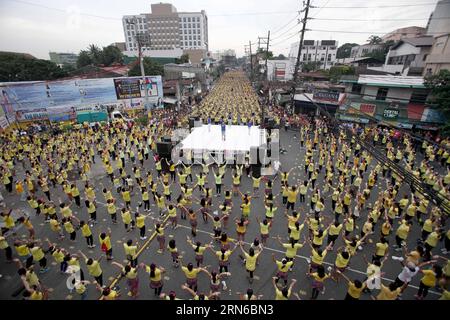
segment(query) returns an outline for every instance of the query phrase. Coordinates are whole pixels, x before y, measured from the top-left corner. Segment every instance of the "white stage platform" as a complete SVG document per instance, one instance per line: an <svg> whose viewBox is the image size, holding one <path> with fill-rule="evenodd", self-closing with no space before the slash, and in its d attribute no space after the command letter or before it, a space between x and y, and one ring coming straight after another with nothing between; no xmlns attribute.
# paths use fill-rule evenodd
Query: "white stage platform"
<svg viewBox="0 0 450 320"><path fill-rule="evenodd" d="M191 133L181 142L181 150L204 151L214 151L219 152L223 151L232 152L241 152L250 151L250 147L258 147L264 143L265 135L265 129L260 129L259 126L252 126L250 129L246 126L227 125L225 132L225 140L222 139L221 126L219 125L203 125L200 127L195 127Z"/></svg>

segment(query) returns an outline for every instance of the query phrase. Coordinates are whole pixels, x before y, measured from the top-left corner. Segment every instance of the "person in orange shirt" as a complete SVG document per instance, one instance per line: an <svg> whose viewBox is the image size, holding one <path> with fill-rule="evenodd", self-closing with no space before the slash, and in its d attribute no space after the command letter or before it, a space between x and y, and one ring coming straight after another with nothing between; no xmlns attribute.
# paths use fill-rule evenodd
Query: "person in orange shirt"
<svg viewBox="0 0 450 320"><path fill-rule="evenodd" d="M26 193L24 191L23 181L22 180L18 180L15 185L15 188L17 193L20 197L20 201L22 201L26 200Z"/></svg>

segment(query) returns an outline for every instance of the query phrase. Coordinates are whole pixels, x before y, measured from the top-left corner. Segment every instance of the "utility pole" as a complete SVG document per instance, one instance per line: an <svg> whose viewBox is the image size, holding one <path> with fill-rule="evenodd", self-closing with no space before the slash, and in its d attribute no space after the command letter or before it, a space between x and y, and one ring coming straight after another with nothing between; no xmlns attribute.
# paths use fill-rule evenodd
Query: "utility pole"
<svg viewBox="0 0 450 320"><path fill-rule="evenodd" d="M138 28L137 27L137 22L135 17L132 24L136 27L134 28L136 32L135 38L138 45L138 58L139 60L142 79L142 83L144 87L145 94L145 98L144 107L146 110L148 107L148 86L145 75L145 71L143 62L143 58L142 47L145 46L150 46L150 37L148 33L149 32L137 32Z"/></svg>
<svg viewBox="0 0 450 320"><path fill-rule="evenodd" d="M294 112L294 100L295 92L297 81L298 73L300 62L302 47L303 47L304 35L306 30L306 26L308 18L308 14L310 6L310 0L306 0L306 4L305 13L304 17L302 21L302 28L297 57L296 63L293 76L293 80L291 98L291 104L292 112Z"/></svg>
<svg viewBox="0 0 450 320"><path fill-rule="evenodd" d="M267 42L266 51L265 69L265 81L267 81L268 70L267 67L268 55L269 49L270 33L270 29L268 32Z"/></svg>
<svg viewBox="0 0 450 320"><path fill-rule="evenodd" d="M250 78L251 82L253 82L253 61L252 52L251 45L251 41L249 41L250 58L250 71L251 69Z"/></svg>
<svg viewBox="0 0 450 320"><path fill-rule="evenodd" d="M267 78L268 76L268 65L267 67L268 61L269 44L270 38L270 31L269 29L267 38L266 55L265 63L264 82L266 82L268 84L269 82ZM263 104L261 107L261 118L260 122L261 126L264 122L265 114L265 107ZM267 93L267 105L269 101L269 85L267 88L268 92Z"/></svg>

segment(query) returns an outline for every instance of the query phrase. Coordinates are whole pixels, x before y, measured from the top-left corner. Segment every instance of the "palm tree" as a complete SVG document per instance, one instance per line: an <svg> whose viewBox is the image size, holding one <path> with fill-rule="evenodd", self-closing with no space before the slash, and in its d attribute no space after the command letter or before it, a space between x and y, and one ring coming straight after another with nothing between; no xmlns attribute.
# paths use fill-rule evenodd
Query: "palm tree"
<svg viewBox="0 0 450 320"><path fill-rule="evenodd" d="M90 44L88 48L88 52L90 57L94 64L101 64L102 62L102 51L99 47L94 44Z"/></svg>

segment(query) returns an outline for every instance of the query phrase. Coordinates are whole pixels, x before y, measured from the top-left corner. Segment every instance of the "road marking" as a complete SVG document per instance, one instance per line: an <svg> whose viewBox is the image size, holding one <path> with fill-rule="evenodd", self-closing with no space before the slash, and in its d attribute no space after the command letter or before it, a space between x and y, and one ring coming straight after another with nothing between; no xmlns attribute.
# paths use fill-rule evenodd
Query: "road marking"
<svg viewBox="0 0 450 320"><path fill-rule="evenodd" d="M264 245L264 249L267 250L280 253L285 254L285 251L283 251L265 246ZM362 275L367 275L366 272L350 268L345 269ZM210 235L214 235L215 234L209 232L198 229L197 228L197 232L198 232ZM304 256L300 255L296 255L296 257L301 258L307 261L311 258ZM435 295L441 295L441 293L435 291L429 290L428 292ZM394 282L394 280L388 278L382 277L383 280L390 282ZM408 285L408 289L409 288L419 289L419 287L412 285ZM190 229L192 228L182 225L177 225L180 227L191 230ZM323 263L330 266L334 266L334 264L332 263L326 262L324 261ZM248 245L252 245L253 244L245 241L243 242ZM230 240L235 240L231 238L230 238Z"/></svg>

